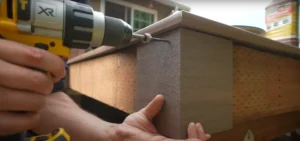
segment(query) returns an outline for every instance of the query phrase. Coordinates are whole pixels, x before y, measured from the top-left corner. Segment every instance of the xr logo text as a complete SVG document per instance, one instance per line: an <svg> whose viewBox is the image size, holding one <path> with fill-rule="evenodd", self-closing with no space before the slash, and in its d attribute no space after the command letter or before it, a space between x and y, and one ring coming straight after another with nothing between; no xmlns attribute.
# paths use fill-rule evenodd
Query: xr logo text
<svg viewBox="0 0 300 141"><path fill-rule="evenodd" d="M45 15L54 17L54 13L53 15L54 12L54 9L50 8L44 8L40 6L39 5L40 11L38 14L45 14Z"/></svg>

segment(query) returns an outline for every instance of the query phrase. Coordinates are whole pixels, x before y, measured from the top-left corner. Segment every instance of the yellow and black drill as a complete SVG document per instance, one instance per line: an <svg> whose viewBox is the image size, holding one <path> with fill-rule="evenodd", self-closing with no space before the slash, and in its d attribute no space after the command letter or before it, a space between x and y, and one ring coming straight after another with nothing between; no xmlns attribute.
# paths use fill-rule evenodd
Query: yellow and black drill
<svg viewBox="0 0 300 141"><path fill-rule="evenodd" d="M103 45L112 46L116 47L129 42L134 38L138 38L145 42L149 42L153 39L150 34L141 35L133 33L132 27L122 20L106 16L100 12L94 11L91 6L69 0L0 0L0 38L2 38L22 43L34 47L46 50L59 56L67 60L70 56L70 48L86 49L90 47L99 47ZM67 141L70 139L63 129L59 129L54 132L40 137L33 137L23 140L34 141L38 140L41 141ZM0 139L1 140L9 141L9 139Z"/></svg>
<svg viewBox="0 0 300 141"><path fill-rule="evenodd" d="M68 0L0 0L0 36L3 38L23 43L32 46L47 50L64 58L69 58L70 54L70 48L74 48L85 49L91 47L100 47L101 45L118 46L130 42L132 38L139 38L143 40L149 40L149 35L140 35L134 34L131 26L122 20L111 17L105 16L100 12L94 11L91 6Z"/></svg>

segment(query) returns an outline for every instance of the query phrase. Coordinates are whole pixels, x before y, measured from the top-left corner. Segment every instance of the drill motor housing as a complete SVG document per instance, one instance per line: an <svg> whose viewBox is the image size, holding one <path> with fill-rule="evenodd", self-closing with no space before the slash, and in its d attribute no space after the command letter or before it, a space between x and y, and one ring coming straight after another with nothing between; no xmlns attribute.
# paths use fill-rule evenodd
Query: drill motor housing
<svg viewBox="0 0 300 141"><path fill-rule="evenodd" d="M132 27L122 20L105 16L100 12L94 11L92 7L88 5L68 0L0 0L0 34L2 38L26 44L30 46L37 47L43 49L65 58L70 58L70 48L86 49L90 47L99 47L103 45L114 46L118 46L130 42L132 37L133 32Z"/></svg>

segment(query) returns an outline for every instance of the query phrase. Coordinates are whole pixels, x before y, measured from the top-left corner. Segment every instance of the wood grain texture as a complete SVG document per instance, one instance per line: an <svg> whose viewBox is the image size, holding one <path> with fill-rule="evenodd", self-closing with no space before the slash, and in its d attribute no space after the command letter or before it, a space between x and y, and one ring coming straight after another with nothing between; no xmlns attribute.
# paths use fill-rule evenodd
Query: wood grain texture
<svg viewBox="0 0 300 141"><path fill-rule="evenodd" d="M171 45L158 42L145 45L138 48L137 67L137 84L136 105L138 109L142 108L158 94L163 94L166 101L163 109L156 119L156 125L159 132L166 136L174 138L186 138L186 128L190 121L201 121L208 132L217 132L231 129L232 125L232 43L229 41L189 30L183 29L177 29L173 31L162 35L159 37L165 39L172 41ZM218 119L222 116L222 120Z"/></svg>
<svg viewBox="0 0 300 141"><path fill-rule="evenodd" d="M271 116L300 110L300 102L299 104L300 96L300 60L294 59L289 57L276 55L237 45L235 44L233 52L234 65L233 66L233 96L234 102L233 100L234 110L233 108L234 123L236 124Z"/></svg>
<svg viewBox="0 0 300 141"><path fill-rule="evenodd" d="M70 67L70 88L102 102L126 112L130 113L134 112L135 90L135 86L136 74L135 76L136 48L130 48L132 49L125 50L99 58L80 63L74 64Z"/></svg>

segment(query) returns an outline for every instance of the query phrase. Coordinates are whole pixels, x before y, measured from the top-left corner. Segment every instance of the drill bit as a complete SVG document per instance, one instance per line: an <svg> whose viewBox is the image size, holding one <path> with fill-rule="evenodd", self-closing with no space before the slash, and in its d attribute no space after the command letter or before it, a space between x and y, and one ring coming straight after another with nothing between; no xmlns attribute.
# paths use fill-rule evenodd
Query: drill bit
<svg viewBox="0 0 300 141"><path fill-rule="evenodd" d="M170 41L158 38L155 38L151 36L152 35L147 33L143 34L138 34L134 33L133 36L133 38L137 38L142 40L143 43L148 43L152 41L157 41L166 42L170 43Z"/></svg>

